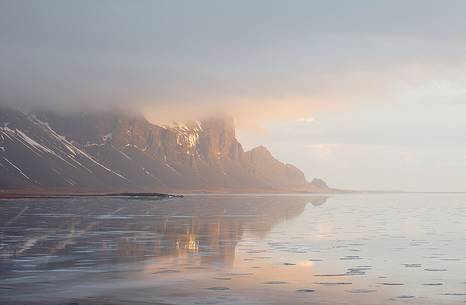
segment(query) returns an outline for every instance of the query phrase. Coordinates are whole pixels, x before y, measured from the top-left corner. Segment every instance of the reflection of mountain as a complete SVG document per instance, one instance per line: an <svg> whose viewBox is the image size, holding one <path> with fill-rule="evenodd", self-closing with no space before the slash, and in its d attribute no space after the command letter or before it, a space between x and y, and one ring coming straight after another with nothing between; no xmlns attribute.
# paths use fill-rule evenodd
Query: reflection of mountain
<svg viewBox="0 0 466 305"><path fill-rule="evenodd" d="M312 198L311 196L309 200L313 206L318 206L322 205L327 202L328 197L326 196L313 196Z"/></svg>
<svg viewBox="0 0 466 305"><path fill-rule="evenodd" d="M220 203L217 198L202 199L202 202L198 202L198 198L191 198L187 200L195 200L194 204L186 204L180 201L176 209L177 214L164 218L163 222L157 227L157 232L162 234L165 244L170 245L162 249L161 255L176 255L184 253L201 253L201 263L206 262L218 261L228 264L233 262L236 244L242 237L244 233L248 232L260 238L265 237L275 224L297 216L303 212L308 200L301 198L275 197L232 197L222 198ZM188 215L192 217L185 218L181 215Z"/></svg>
<svg viewBox="0 0 466 305"><path fill-rule="evenodd" d="M93 261L98 265L143 260L149 257L174 257L182 255L191 255L199 258L201 264L214 261L225 264L233 263L236 246L246 232L259 238L265 237L275 224L297 216L302 213L311 197L291 196L226 196L222 197L206 196L190 196L183 199L155 201L133 201L114 199L81 199L65 201L53 200L34 202L3 202L0 218L1 244L8 245L0 250L0 269L7 271L13 257L52 255L71 259L85 259ZM44 261L44 268L71 267L68 259L51 262Z"/></svg>

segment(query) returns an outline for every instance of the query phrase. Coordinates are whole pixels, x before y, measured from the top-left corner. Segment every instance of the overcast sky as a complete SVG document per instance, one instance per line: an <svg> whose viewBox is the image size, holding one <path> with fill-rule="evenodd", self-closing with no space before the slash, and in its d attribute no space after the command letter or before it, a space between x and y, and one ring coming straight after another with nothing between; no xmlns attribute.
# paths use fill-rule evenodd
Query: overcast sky
<svg viewBox="0 0 466 305"><path fill-rule="evenodd" d="M233 114L240 129L239 136L247 148L260 144L268 146L274 155L303 169L308 178L319 176L339 188L466 191L466 1L372 1L96 1L0 1L0 103L22 107L49 106L63 110L96 107L126 106L141 110L153 121L179 120L221 111Z"/></svg>

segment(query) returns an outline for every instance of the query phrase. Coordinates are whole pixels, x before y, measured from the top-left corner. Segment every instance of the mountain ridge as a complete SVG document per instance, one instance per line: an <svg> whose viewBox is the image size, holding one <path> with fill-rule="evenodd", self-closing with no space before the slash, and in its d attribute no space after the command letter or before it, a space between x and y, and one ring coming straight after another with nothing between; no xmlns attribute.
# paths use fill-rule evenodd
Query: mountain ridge
<svg viewBox="0 0 466 305"><path fill-rule="evenodd" d="M212 118L196 121L161 126L151 123L141 115L119 111L70 113L60 113L42 110L27 114L10 108L0 107L0 189L68 189L93 191L102 190L200 191L251 192L332 192L324 183L308 182L302 172L293 165L280 162L262 145L245 152L236 137L234 123L231 117Z"/></svg>

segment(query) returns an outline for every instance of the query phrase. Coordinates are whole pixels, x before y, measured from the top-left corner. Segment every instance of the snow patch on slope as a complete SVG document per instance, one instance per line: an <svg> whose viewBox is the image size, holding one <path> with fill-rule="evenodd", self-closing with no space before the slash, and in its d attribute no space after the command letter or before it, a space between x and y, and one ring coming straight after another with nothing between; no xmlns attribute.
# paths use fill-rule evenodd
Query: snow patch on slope
<svg viewBox="0 0 466 305"><path fill-rule="evenodd" d="M31 115L31 120L41 125L46 128L48 132L68 150L72 155L67 155L72 158L74 162L78 163L81 166L86 169L90 172L93 172L74 158L78 156L83 156L98 166L115 175L123 179L128 181L128 179L121 174L107 167L96 160L90 155L84 151L80 149L74 145L63 136L59 134L51 128L49 124L38 119L35 115Z"/></svg>
<svg viewBox="0 0 466 305"><path fill-rule="evenodd" d="M7 158L3 157L3 159L19 172L20 174L28 180L30 180L30 178L17 166L9 160Z"/></svg>

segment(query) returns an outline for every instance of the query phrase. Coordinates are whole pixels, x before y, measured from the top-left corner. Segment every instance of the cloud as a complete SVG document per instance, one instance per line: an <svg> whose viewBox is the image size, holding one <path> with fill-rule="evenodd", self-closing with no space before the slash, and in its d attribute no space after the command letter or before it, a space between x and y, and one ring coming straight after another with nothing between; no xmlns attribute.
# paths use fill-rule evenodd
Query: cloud
<svg viewBox="0 0 466 305"><path fill-rule="evenodd" d="M320 176L327 179L331 185L347 188L385 188L463 190L466 173L464 159L466 126L464 118L466 103L466 2L462 0L443 2L435 0L347 1L280 0L234 1L106 1L19 1L0 1L0 103L24 108L45 107L66 111L87 108L103 109L121 107L144 112L151 121L165 123L221 113L232 114L240 128L238 135L247 149L259 143L267 145L279 159L292 163L303 169L308 177Z"/></svg>
<svg viewBox="0 0 466 305"><path fill-rule="evenodd" d="M231 113L241 127L258 128L268 122L312 117L316 112L340 111L366 103L382 103L398 98L411 87L419 88L420 83L448 82L455 83L455 88L444 87L443 92L464 86L464 56L466 48L466 22L462 15L466 5L463 1L451 1L448 6L435 1L392 1L386 3L369 1L344 2L322 1L297 1L289 4L279 1L236 1L232 3L177 1L166 1L131 3L107 1L82 1L65 4L61 1L15 2L0 3L0 103L24 107L46 106L61 110L88 108L126 107L143 111L154 121L169 121L221 112Z"/></svg>

